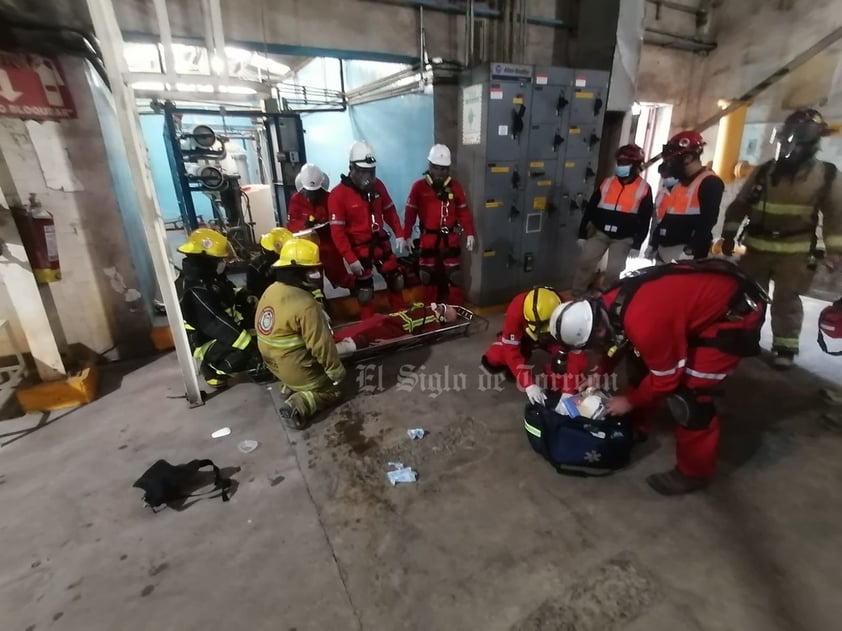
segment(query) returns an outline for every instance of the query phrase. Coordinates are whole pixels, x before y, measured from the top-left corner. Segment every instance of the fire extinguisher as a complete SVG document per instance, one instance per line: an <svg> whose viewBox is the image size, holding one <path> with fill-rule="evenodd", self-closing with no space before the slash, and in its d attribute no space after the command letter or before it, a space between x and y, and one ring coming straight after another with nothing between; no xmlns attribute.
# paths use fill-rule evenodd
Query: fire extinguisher
<svg viewBox="0 0 842 631"><path fill-rule="evenodd" d="M20 207L13 209L13 214L23 245L32 268L36 282L43 284L60 280L61 274L54 220L53 215L42 207L35 194L30 194L29 203L29 209Z"/></svg>

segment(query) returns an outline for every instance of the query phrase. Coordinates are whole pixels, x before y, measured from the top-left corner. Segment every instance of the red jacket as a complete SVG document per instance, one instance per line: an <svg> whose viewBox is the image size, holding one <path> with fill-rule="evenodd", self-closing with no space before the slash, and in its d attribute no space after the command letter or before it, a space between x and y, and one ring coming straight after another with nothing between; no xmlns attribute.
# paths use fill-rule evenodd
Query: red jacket
<svg viewBox="0 0 842 631"><path fill-rule="evenodd" d="M623 331L650 371L637 388L628 388L626 395L635 407L651 405L676 390L688 374L693 375L692 366L687 368L689 339L696 336L723 317L738 286L736 279L717 274L697 274L691 275L668 275L643 284L630 300L623 318ZM609 307L616 298L619 288L606 293L603 299Z"/></svg>
<svg viewBox="0 0 842 631"><path fill-rule="evenodd" d="M474 228L471 213L464 190L457 180L451 180L449 186L451 199L445 203L437 197L433 187L423 178L416 181L411 188L406 204L404 220L405 228L404 238L412 239L412 231L416 222L416 218L420 218L420 226L429 230L437 230L442 227L446 227L452 230L457 224L461 226L466 235L474 236Z"/></svg>
<svg viewBox="0 0 842 631"><path fill-rule="evenodd" d="M325 223L329 221L329 215L327 207L328 197L327 193L321 196L320 200L314 205L310 202L306 196L298 192L291 197L287 212L287 228L293 232L298 232L314 225Z"/></svg>
<svg viewBox="0 0 842 631"><path fill-rule="evenodd" d="M548 348L543 347L526 334L527 322L523 314L523 307L528 292L523 292L515 297L508 307L505 313L502 332L497 341L503 345L503 352L507 366L516 379L516 383L525 388L535 383L532 373L531 366L527 365L528 358L535 349L542 348L553 354L559 347L555 344Z"/></svg>
<svg viewBox="0 0 842 631"><path fill-rule="evenodd" d="M354 251L354 247L368 245L371 241L373 233L383 229L384 225L388 225L396 237L403 236L403 230L394 204L382 180L376 179L373 192L378 196L370 202L366 201L359 191L343 182L337 185L329 194L328 205L333 241L343 258L350 264L358 260L358 256Z"/></svg>

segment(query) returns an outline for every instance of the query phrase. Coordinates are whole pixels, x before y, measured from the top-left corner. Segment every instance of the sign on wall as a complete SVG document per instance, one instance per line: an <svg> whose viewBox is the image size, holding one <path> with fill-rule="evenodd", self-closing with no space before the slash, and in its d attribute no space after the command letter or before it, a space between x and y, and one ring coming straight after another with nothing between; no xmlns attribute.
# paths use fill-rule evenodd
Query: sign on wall
<svg viewBox="0 0 842 631"><path fill-rule="evenodd" d="M53 120L75 118L77 116L70 92L67 87L58 62L51 58L29 53L0 51L0 115L39 120Z"/></svg>
<svg viewBox="0 0 842 631"><path fill-rule="evenodd" d="M482 131L482 106L483 86L480 84L464 87L462 91L462 145L477 145L481 143Z"/></svg>

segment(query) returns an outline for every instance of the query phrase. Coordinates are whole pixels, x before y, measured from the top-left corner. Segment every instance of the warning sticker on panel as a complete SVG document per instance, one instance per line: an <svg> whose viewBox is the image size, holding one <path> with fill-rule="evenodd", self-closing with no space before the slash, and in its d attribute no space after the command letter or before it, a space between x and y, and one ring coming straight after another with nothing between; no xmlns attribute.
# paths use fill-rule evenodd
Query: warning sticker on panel
<svg viewBox="0 0 842 631"><path fill-rule="evenodd" d="M499 125L498 128L498 135L501 136L507 136L508 134L508 126L506 125Z"/></svg>
<svg viewBox="0 0 842 631"><path fill-rule="evenodd" d="M516 105L521 105L525 102L524 101L523 97L519 96L513 98L512 102Z"/></svg>
<svg viewBox="0 0 842 631"><path fill-rule="evenodd" d="M490 168L490 172L493 173L499 174L500 173L508 173L509 171L509 167L507 166L497 166L491 165Z"/></svg>
<svg viewBox="0 0 842 631"><path fill-rule="evenodd" d="M595 96L593 92L576 92L575 97L577 99L593 99Z"/></svg>
<svg viewBox="0 0 842 631"><path fill-rule="evenodd" d="M575 86L578 87L585 87L587 84L587 79L584 77L576 77L575 82Z"/></svg>
<svg viewBox="0 0 842 631"><path fill-rule="evenodd" d="M529 167L532 168L543 168L545 165L543 161L534 161L529 163Z"/></svg>
<svg viewBox="0 0 842 631"><path fill-rule="evenodd" d="M574 135L581 134L581 129L577 127L575 127L569 129L569 134Z"/></svg>
<svg viewBox="0 0 842 631"><path fill-rule="evenodd" d="M545 210L547 201L547 197L535 197L533 200L533 209L538 210Z"/></svg>
<svg viewBox="0 0 842 631"><path fill-rule="evenodd" d="M482 256L487 258L496 256L496 251L494 250L484 250Z"/></svg>
<svg viewBox="0 0 842 631"><path fill-rule="evenodd" d="M536 77L536 84L539 85L547 85L548 83L548 75L544 74L537 74Z"/></svg>
<svg viewBox="0 0 842 631"><path fill-rule="evenodd" d="M490 88L490 100L503 100L503 90L498 88Z"/></svg>
<svg viewBox="0 0 842 631"><path fill-rule="evenodd" d="M536 182L537 186L544 187L548 186L552 186L553 182L549 179L542 179L544 180L539 180Z"/></svg>
<svg viewBox="0 0 842 631"><path fill-rule="evenodd" d="M486 209L487 208L498 208L502 207L503 203L501 201L493 200L487 200L485 204Z"/></svg>
<svg viewBox="0 0 842 631"><path fill-rule="evenodd" d="M576 162L574 161L566 161L564 165L566 169L567 168L573 168L576 166Z"/></svg>

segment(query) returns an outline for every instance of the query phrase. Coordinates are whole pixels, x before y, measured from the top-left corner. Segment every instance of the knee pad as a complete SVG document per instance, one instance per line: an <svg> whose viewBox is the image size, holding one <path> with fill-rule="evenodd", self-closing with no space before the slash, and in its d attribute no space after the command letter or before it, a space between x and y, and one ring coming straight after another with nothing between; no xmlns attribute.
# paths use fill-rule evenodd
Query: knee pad
<svg viewBox="0 0 842 631"><path fill-rule="evenodd" d="M448 272L448 279L451 285L461 287L463 282L463 275L461 267L457 266L449 269Z"/></svg>
<svg viewBox="0 0 842 631"><path fill-rule="evenodd" d="M667 406L679 426L689 430L704 430L709 426L716 414L715 406L712 401L700 401L698 395L689 389L683 389L670 394L666 399Z"/></svg>
<svg viewBox="0 0 842 631"><path fill-rule="evenodd" d="M367 279L358 279L356 289L356 298L360 304L368 304L373 301L374 295L373 279L369 278Z"/></svg>
<svg viewBox="0 0 842 631"><path fill-rule="evenodd" d="M419 279L422 285L429 285L433 284L434 277L433 269L426 267L419 267Z"/></svg>
<svg viewBox="0 0 842 631"><path fill-rule="evenodd" d="M401 292L404 288L404 278L403 274L399 271L394 271L386 274L385 278L388 289L393 292Z"/></svg>

